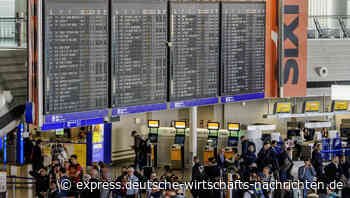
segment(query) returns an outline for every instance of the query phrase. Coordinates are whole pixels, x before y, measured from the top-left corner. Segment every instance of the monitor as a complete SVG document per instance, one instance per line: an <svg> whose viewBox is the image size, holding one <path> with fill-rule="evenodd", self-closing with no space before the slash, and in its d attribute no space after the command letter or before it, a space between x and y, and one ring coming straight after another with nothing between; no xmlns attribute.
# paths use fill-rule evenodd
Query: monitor
<svg viewBox="0 0 350 198"><path fill-rule="evenodd" d="M229 147L233 147L238 146L238 144L239 138L237 137L230 137L228 140L228 145Z"/></svg>
<svg viewBox="0 0 350 198"><path fill-rule="evenodd" d="M150 142L153 143L157 143L158 141L158 135L156 134L149 134L149 138L148 136Z"/></svg>
<svg viewBox="0 0 350 198"><path fill-rule="evenodd" d="M185 142L185 136L181 135L176 135L175 138L175 144L179 144L183 145Z"/></svg>

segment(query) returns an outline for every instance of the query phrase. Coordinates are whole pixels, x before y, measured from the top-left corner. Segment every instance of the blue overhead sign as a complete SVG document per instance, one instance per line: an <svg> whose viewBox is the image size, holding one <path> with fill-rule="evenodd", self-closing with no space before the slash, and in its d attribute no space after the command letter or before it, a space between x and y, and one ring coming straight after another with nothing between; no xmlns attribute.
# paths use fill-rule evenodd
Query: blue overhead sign
<svg viewBox="0 0 350 198"><path fill-rule="evenodd" d="M103 118L107 116L108 114L108 110L104 109L105 110L99 110L83 112L71 113L62 114L52 115L46 115L45 118L45 123L60 123L72 121L82 120L86 120L96 118Z"/></svg>
<svg viewBox="0 0 350 198"><path fill-rule="evenodd" d="M183 108L197 106L203 106L208 105L217 104L219 101L217 97L213 97L215 98L210 98L198 99L182 101L175 102L171 102L170 104L170 108L172 109Z"/></svg>
<svg viewBox="0 0 350 198"><path fill-rule="evenodd" d="M96 119L78 120L72 120L67 122L53 123L44 124L41 129L43 131L59 129L66 128L72 128L76 127L87 126L96 124L100 124L104 123L104 118L94 118Z"/></svg>
<svg viewBox="0 0 350 198"><path fill-rule="evenodd" d="M104 109L105 110L99 110L83 112L71 113L64 114L50 115L46 115L45 118L45 122L42 127L43 131L59 129L68 128L72 128L76 127L87 126L95 124L99 124L104 123L104 117L108 116L108 110Z"/></svg>
<svg viewBox="0 0 350 198"><path fill-rule="evenodd" d="M224 103L230 103L235 102L246 101L251 100L264 99L264 96L265 97L263 92L258 92L260 93L244 94L240 95L226 96L221 97L221 102Z"/></svg>
<svg viewBox="0 0 350 198"><path fill-rule="evenodd" d="M155 111L165 110L167 109L167 105L166 103L162 103L160 104L152 104L136 106L124 107L114 108L112 111L112 117L124 115L129 114L141 113Z"/></svg>

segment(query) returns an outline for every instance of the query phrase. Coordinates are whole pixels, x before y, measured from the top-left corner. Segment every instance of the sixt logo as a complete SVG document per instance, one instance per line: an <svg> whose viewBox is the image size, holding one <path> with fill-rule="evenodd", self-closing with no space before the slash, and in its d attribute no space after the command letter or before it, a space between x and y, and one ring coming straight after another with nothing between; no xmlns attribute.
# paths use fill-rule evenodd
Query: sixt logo
<svg viewBox="0 0 350 198"><path fill-rule="evenodd" d="M296 16L289 25L284 24L284 42L286 43L287 39L295 46L289 47L290 48L285 47L284 54L285 58L289 59L286 61L283 73L284 76L284 80L283 84L287 84L289 80L291 72L293 69L292 84L294 85L298 84L299 80L299 67L298 63L296 59L299 58L299 41L298 37L295 33L295 32L299 25L299 6L297 5L286 5L285 8L285 14L288 15L296 15Z"/></svg>

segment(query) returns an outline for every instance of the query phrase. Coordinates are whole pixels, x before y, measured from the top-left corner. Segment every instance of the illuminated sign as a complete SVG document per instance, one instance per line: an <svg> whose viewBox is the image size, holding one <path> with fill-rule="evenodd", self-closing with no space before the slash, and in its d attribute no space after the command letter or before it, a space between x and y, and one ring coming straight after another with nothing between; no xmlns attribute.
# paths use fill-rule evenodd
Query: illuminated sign
<svg viewBox="0 0 350 198"><path fill-rule="evenodd" d="M56 131L56 136L63 136L64 134L64 129L58 129L54 130Z"/></svg>
<svg viewBox="0 0 350 198"><path fill-rule="evenodd" d="M332 111L348 111L349 107L349 101L333 101L332 106Z"/></svg>
<svg viewBox="0 0 350 198"><path fill-rule="evenodd" d="M292 107L291 103L283 102L285 103L275 103L275 113L291 113L292 111Z"/></svg>
<svg viewBox="0 0 350 198"><path fill-rule="evenodd" d="M304 112L319 112L320 110L320 102L318 101L308 101L304 103Z"/></svg>
<svg viewBox="0 0 350 198"><path fill-rule="evenodd" d="M176 129L185 129L186 127L186 122L184 121L175 121L175 125L174 123Z"/></svg>
<svg viewBox="0 0 350 198"><path fill-rule="evenodd" d="M104 157L104 145L103 147L104 141L104 124L99 124L97 125L93 125L92 138L92 162L96 162L103 161Z"/></svg>
<svg viewBox="0 0 350 198"><path fill-rule="evenodd" d="M221 125L217 122L208 122L207 129L210 130L219 130L220 126Z"/></svg>
<svg viewBox="0 0 350 198"><path fill-rule="evenodd" d="M240 131L240 123L228 123L228 130L231 131Z"/></svg>
<svg viewBox="0 0 350 198"><path fill-rule="evenodd" d="M160 124L159 125L159 120L149 120L148 123L148 128L159 128Z"/></svg>

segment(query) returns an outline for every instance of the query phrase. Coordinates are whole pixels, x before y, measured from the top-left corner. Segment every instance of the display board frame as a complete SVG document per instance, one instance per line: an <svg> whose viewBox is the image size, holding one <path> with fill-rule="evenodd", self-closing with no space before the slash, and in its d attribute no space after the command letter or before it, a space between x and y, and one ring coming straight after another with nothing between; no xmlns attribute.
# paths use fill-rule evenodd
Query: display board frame
<svg viewBox="0 0 350 198"><path fill-rule="evenodd" d="M267 50L267 41L266 36L268 35L267 30L269 26L268 24L267 17L268 14L267 11L268 6L266 1L234 1L224 0L221 4L222 7L221 10L220 31L221 30L220 38L221 42L220 51L221 52L220 57L220 95L226 100L222 100L222 102L230 102L232 96L232 101L239 101L239 99L234 97L234 96L238 95L248 99L257 99L265 97L265 92L267 85L266 83L267 77L266 78L268 60L266 60L268 48ZM264 60L264 69L261 73L263 76L262 85L263 83L263 88L258 90L236 91L226 92L224 91L225 83L224 60L223 54L225 54L224 46L221 44L225 42L225 36L224 29L225 23L224 25L223 20L224 15L222 14L225 4L235 5L263 4L264 6L264 31L262 31L264 35L263 43L263 47L264 51L262 59ZM247 8L248 14L250 12ZM263 93L261 97L261 93Z"/></svg>
<svg viewBox="0 0 350 198"><path fill-rule="evenodd" d="M106 10L105 13L101 14L100 11L95 10L93 11L101 15L106 15L107 19L106 25L107 31L106 35L107 37L107 45L105 57L105 61L107 64L104 69L106 74L107 72L105 81L107 85L106 86L104 91L106 92L105 99L105 104L99 107L95 107L83 109L80 111L69 111L71 110L64 111L47 113L46 102L46 90L48 86L47 75L46 73L48 68L46 68L48 63L47 63L46 59L48 56L46 46L47 42L47 36L48 32L46 31L48 27L46 20L48 18L47 13L49 12L46 7L49 3L43 0L39 2L41 2L41 14L42 18L39 20L41 24L42 34L41 43L42 41L41 52L42 56L39 58L42 62L41 67L42 65L42 92L43 114L44 116L48 115L67 114L81 112L95 111L96 110L105 109L109 107L110 100L109 98L110 78L110 60L109 56L110 52L110 28L109 7L110 5L109 0L99 0L102 6L103 4ZM68 3L75 4L82 3L82 5L88 3L81 0L75 0L71 2L66 0L62 3L66 4L70 4ZM85 15L90 15L92 12L92 10L85 9L87 10L81 10L81 14L83 11ZM52 2L50 3L58 3L53 0L47 0ZM95 70L97 70L97 61ZM89 32L91 28L89 25ZM89 2L95 2L94 0ZM63 10L59 12L64 12ZM89 42L91 41L89 38ZM102 66L101 69L103 70ZM78 6L74 7L75 8ZM88 7L90 6L85 6ZM97 93L92 93L95 94Z"/></svg>

